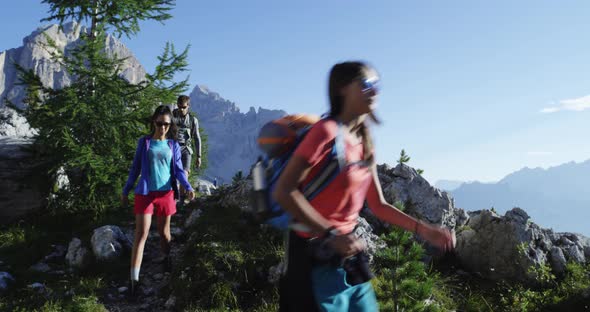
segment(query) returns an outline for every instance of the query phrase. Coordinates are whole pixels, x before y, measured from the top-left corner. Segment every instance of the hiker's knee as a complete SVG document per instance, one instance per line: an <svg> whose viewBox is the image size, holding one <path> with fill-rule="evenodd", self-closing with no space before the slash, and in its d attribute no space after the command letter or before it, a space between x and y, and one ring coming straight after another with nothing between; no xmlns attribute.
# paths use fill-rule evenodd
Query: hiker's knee
<svg viewBox="0 0 590 312"><path fill-rule="evenodd" d="M136 238L136 239L140 241L144 241L148 239L147 238L149 234L149 228L137 227L135 232Z"/></svg>

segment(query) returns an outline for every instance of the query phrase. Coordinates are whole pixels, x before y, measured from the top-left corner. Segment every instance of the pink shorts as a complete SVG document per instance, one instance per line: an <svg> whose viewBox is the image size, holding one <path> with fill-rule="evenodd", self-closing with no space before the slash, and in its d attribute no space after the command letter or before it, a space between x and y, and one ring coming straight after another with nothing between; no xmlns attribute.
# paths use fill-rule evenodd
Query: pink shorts
<svg viewBox="0 0 590 312"><path fill-rule="evenodd" d="M135 194L134 205L134 214L147 214L151 215L154 214L160 216L170 216L176 213L176 204L174 198L174 190L168 191L150 191L147 195Z"/></svg>

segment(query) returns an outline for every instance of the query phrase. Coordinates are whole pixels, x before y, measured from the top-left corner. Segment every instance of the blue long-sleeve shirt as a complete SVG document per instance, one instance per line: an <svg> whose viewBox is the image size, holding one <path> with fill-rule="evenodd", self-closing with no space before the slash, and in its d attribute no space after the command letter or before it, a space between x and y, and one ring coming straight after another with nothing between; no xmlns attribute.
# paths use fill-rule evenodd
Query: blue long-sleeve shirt
<svg viewBox="0 0 590 312"><path fill-rule="evenodd" d="M133 162L129 174L128 179L122 191L123 195L128 195L138 177L141 176L134 190L135 194L147 195L149 192L149 186L150 170L148 160L148 153L150 142L150 136L146 136L139 139ZM182 184L184 188L190 191L194 191L188 180L181 161L181 152L179 144L176 141L168 139L167 141L173 153L171 168L171 184L175 194L175 198L178 198L178 189L175 181L178 180Z"/></svg>

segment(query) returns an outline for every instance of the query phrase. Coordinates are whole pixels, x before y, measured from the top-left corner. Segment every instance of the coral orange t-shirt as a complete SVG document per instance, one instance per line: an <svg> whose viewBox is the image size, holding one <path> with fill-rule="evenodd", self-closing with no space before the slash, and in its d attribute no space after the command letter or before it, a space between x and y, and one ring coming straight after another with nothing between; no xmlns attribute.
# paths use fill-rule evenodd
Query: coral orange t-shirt
<svg viewBox="0 0 590 312"><path fill-rule="evenodd" d="M356 225L358 215L363 206L372 179L369 167L354 165L348 165L319 193L310 201L311 205L325 218L342 233L350 233ZM331 119L323 119L315 124L295 150L294 155L304 158L312 168L302 185L304 185L317 175L325 163L327 156L331 152L338 130L338 123ZM355 142L348 133L344 138L346 163L363 160L363 147L362 142ZM303 236L310 236L303 233L297 233Z"/></svg>

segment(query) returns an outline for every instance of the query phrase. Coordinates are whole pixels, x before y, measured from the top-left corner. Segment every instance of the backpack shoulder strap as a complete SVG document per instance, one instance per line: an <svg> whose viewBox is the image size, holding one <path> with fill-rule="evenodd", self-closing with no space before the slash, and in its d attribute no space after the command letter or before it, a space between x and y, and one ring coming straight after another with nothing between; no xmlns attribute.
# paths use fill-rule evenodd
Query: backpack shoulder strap
<svg viewBox="0 0 590 312"><path fill-rule="evenodd" d="M338 121L338 128L332 151L328 156L330 158L324 166L314 178L304 187L303 192L304 196L308 199L312 199L314 197L330 183L346 165L345 154L344 136L343 133L342 124Z"/></svg>

